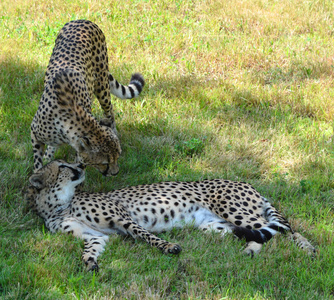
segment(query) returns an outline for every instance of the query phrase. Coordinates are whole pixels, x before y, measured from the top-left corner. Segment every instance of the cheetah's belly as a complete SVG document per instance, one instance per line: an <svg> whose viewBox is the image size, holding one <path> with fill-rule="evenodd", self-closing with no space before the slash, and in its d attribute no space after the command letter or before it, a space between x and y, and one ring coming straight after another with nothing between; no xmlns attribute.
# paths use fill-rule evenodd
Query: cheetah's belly
<svg viewBox="0 0 334 300"><path fill-rule="evenodd" d="M181 228L187 225L192 225L196 227L209 223L218 221L222 221L223 219L214 214L209 210L205 208L198 205L192 205L191 207L183 208L176 208L164 207L163 212L152 214L153 213L147 214L143 212L137 215L131 214L132 218L140 225L146 229L153 232L159 232L171 230L173 228ZM158 212L162 209L161 208L157 208Z"/></svg>

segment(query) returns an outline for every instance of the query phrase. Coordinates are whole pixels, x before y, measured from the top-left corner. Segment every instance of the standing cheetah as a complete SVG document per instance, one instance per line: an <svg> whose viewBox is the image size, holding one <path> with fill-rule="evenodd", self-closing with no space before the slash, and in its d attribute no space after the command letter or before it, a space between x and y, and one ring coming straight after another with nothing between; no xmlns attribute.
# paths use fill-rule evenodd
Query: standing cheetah
<svg viewBox="0 0 334 300"><path fill-rule="evenodd" d="M59 159L48 164L31 176L29 180L31 185L28 191L27 198L30 205L45 222L47 228L52 232L60 231L70 233L85 240L84 252L82 258L88 270L98 270L97 258L103 250L110 234L118 233L142 239L166 253L178 254L181 250L181 246L168 242L154 235L148 231L159 232L169 230L174 227L182 227L187 224L191 224L203 230L213 230L219 232L223 235L230 232L240 238L245 238L248 243L245 252L252 255L259 252L263 244L270 239L278 232L287 232L298 246L310 253L314 253L314 247L301 235L293 232L287 220L263 197L250 185L246 183L217 179L198 182L166 182L130 187L106 193L97 193L75 192L76 187L85 179L83 167L78 164L69 164Z"/></svg>
<svg viewBox="0 0 334 300"><path fill-rule="evenodd" d="M139 95L144 85L144 78L138 73L133 75L128 86L124 86L118 83L108 71L108 63L107 48L104 34L97 25L87 20L78 20L67 23L58 34L45 76L44 85L44 91L37 111L31 124L31 138L34 155L34 172L42 167L45 144L49 145L44 157L49 161L53 158L56 147L65 144L71 145L77 152L78 162L94 166L105 176L116 175L119 169L117 164L117 160L121 152L120 142L117 135L112 104L110 100L110 93L122 98L132 98ZM92 115L91 105L94 94L95 94L105 114L105 118L98 122Z"/></svg>

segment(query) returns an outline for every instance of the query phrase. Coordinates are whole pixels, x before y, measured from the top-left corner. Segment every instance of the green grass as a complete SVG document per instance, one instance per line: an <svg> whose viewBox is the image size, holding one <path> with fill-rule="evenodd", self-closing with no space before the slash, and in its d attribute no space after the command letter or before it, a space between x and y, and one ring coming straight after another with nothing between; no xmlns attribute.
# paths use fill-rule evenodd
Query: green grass
<svg viewBox="0 0 334 300"><path fill-rule="evenodd" d="M0 3L0 272L0 298L9 299L258 299L334 299L334 150L333 135L334 113L334 3L328 0L308 1L250 1L154 1L148 0L126 1L58 1L56 5L50 1L4 1ZM114 178L105 178L93 169L88 168L85 189L89 191L106 191L131 185L168 180L198 180L206 178L223 178L250 182L288 218L296 230L307 236L318 249L317 257L312 260L282 236L277 236L266 245L260 255L252 259L241 254L243 243L231 237L221 240L216 234L204 235L191 227L159 235L169 241L179 243L183 249L181 255L174 257L163 255L143 242L121 237L112 237L99 261L101 272L96 275L85 272L81 261L82 241L60 234L50 235L41 221L25 209L24 195L33 166L29 127L43 91L43 78L58 30L70 19L89 19L97 23L106 35L111 73L125 85L133 72L141 72L148 82L141 96L133 101L113 99L123 151L120 161L121 172ZM75 154L68 146L57 151L57 157L72 161ZM98 117L102 113L96 102L93 111Z"/></svg>

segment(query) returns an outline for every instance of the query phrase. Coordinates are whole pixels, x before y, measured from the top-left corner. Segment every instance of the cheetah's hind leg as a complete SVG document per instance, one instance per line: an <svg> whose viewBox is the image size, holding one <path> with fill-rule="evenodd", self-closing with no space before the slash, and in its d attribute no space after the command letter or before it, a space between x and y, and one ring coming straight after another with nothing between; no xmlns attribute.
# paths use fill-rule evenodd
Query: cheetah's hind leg
<svg viewBox="0 0 334 300"><path fill-rule="evenodd" d="M291 239L298 247L307 252L308 255L314 256L316 253L315 247L304 237L300 234L296 232L295 233L291 233L291 231L288 235L289 239Z"/></svg>
<svg viewBox="0 0 334 300"><path fill-rule="evenodd" d="M248 242L243 252L244 253L251 256L252 258L255 254L259 254L262 248L263 244L255 242L256 241L252 241Z"/></svg>
<svg viewBox="0 0 334 300"><path fill-rule="evenodd" d="M225 220L213 220L206 223L201 224L198 229L200 229L207 232L209 231L213 231L218 232L220 233L222 237L227 233L233 233L233 229L236 227L234 225L230 223ZM261 251L263 244L255 242L256 241L251 241L249 242L248 242L244 250L243 251L244 253L251 256L252 257L256 254L257 254Z"/></svg>

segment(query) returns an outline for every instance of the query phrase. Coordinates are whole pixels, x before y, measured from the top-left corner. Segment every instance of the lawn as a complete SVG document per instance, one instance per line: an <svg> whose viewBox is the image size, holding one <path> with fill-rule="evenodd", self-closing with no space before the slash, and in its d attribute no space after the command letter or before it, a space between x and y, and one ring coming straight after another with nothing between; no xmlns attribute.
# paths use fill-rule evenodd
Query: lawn
<svg viewBox="0 0 334 300"><path fill-rule="evenodd" d="M126 0L120 1L71 1L1 0L0 5L0 272L0 298L5 299L334 299L334 154L334 2L327 0L310 1L300 0L221 1L217 0L181 1ZM67 22L76 19L88 19L98 24L106 36L111 73L123 84L128 83L132 73L141 72L147 82L139 98L128 100L112 99L116 115L117 128L121 136L122 155L119 161L120 174L107 178L88 167L84 189L88 191L107 191L132 185L174 180L186 181L219 178L249 182L275 205L289 220L295 229L309 239L318 248L315 258L309 257L281 234L265 245L261 253L253 258L242 255L245 243L229 235L223 240L215 233L204 234L191 227L158 235L182 246L183 252L178 256L164 255L143 242L118 236L112 237L99 261L100 271L97 275L85 272L81 259L83 241L61 234L51 235L36 216L26 210L24 196L33 167L33 157L30 139L30 125L43 91L43 79L58 31ZM73 161L75 152L65 145L56 154L57 158ZM98 119L103 114L96 100L92 111Z"/></svg>

